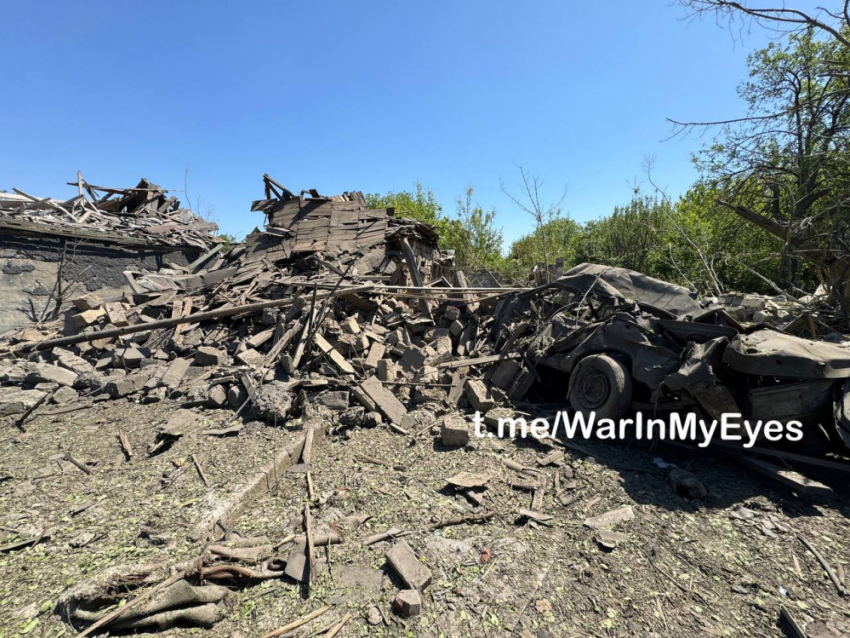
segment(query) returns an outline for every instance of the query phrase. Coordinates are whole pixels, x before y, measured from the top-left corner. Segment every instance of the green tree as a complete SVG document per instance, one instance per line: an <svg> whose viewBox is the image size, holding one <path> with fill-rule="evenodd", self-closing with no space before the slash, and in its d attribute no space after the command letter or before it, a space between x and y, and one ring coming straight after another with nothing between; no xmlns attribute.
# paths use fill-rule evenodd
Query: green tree
<svg viewBox="0 0 850 638"><path fill-rule="evenodd" d="M576 238L576 255L580 260L627 268L650 274L657 271L658 253L664 243L668 228L669 207L663 202L651 197L637 195L627 205L615 207L613 213L608 217L586 224L580 236Z"/></svg>
<svg viewBox="0 0 850 638"><path fill-rule="evenodd" d="M566 266L575 265L576 244L582 231L582 227L569 217L558 217L544 223L540 228L536 228L532 233L522 236L511 244L507 257L501 265L502 271L513 279L525 280L536 264L545 263L543 246L548 246L548 254L553 262L559 258L563 258Z"/></svg>
<svg viewBox="0 0 850 638"><path fill-rule="evenodd" d="M436 226L443 217L442 212L442 207L436 198L432 190L424 188L421 182L416 182L414 192L407 191L393 192L383 195L372 193L365 195L367 205L371 208L394 208L402 216Z"/></svg>
<svg viewBox="0 0 850 638"><path fill-rule="evenodd" d="M394 208L397 217L408 218L434 226L440 235L440 246L444 249L457 250L463 239L463 234L460 223L456 220L452 220L443 214L443 208L430 188L426 188L418 181L414 191L391 192L385 195L374 193L366 194L365 198L368 206L372 208Z"/></svg>
<svg viewBox="0 0 850 638"><path fill-rule="evenodd" d="M495 226L496 209L485 212L481 206L473 203L474 188L470 184L465 190L463 195L457 198L456 203L457 207L456 220L460 225L461 236L456 243L456 262L459 269L472 272L480 268L492 268L498 266L501 260L502 242L502 231Z"/></svg>
<svg viewBox="0 0 850 638"><path fill-rule="evenodd" d="M396 209L396 216L413 219L434 226L440 236L439 244L443 250L454 250L458 267L462 269L474 270L481 267L495 267L501 263L502 233L495 225L496 212L492 209L486 213L481 206L473 203L474 188L470 185L466 188L462 197L458 197L456 216L452 218L444 214L442 205L438 201L432 190L417 182L414 191L391 192L385 195L373 194L366 194L367 205L374 208L390 207Z"/></svg>
<svg viewBox="0 0 850 638"><path fill-rule="evenodd" d="M553 254L564 258L566 268L585 262L628 268L702 292L716 292L718 288L762 292L775 292L759 274L775 272L779 262L778 251L782 244L775 237L755 229L732 211L718 203L719 190L705 184L696 184L678 202L637 194L629 203L615 208L612 214L580 225L569 219L561 218L546 225L546 232L553 240ZM536 247L540 244L531 233L513 242L500 270L516 279L525 279L537 261Z"/></svg>
<svg viewBox="0 0 850 638"><path fill-rule="evenodd" d="M749 57L750 77L738 90L748 109L745 117L717 122L678 123L683 131L712 126L720 127L716 140L695 158L704 182L719 190L718 202L757 228L781 241L779 267L773 272L762 275L791 291L811 290L820 280L828 285L845 308L850 304L850 143L850 47L847 46L848 26L834 33L799 16L810 28L789 34L784 42L774 42ZM753 16L752 10L735 3L704 2L702 7ZM785 10L769 9L772 21ZM826 39L818 39L818 35L830 34Z"/></svg>
<svg viewBox="0 0 850 638"><path fill-rule="evenodd" d="M763 277L770 279L775 277L780 264L782 243L779 239L755 227L719 202L722 194L716 187L705 183L697 183L676 203L673 216L679 231L668 234L666 251L672 271L669 275L669 279L702 291L712 290L712 274L724 289L775 294ZM712 272L707 271L694 245L698 247Z"/></svg>

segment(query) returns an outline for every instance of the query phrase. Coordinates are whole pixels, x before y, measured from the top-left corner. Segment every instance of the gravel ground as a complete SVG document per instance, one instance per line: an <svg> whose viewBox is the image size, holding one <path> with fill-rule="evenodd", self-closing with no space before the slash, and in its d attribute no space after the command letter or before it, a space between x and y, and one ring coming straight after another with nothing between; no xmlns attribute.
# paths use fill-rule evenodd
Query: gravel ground
<svg viewBox="0 0 850 638"><path fill-rule="evenodd" d="M283 578L234 589L223 620L210 629L176 628L157 633L161 636L259 636L327 604L333 609L305 626L306 633L326 628L348 612L352 617L339 635L460 636L791 636L779 621L783 605L810 636L850 635L850 607L797 536L802 533L841 574L850 557L846 542L848 505L847 497L818 501L803 500L779 485L706 452L644 450L588 441L592 457L567 451L560 467L537 462L559 446L479 438L463 449L446 449L429 433L414 439L381 428L344 430L317 442L311 472L317 499L311 506L318 527L355 513L372 517L360 528L345 533L341 544L317 549L317 580L308 587ZM233 437L215 438L200 433L230 415L227 411L198 411L188 433L162 454L147 456L156 428L180 407L170 403L142 405L114 400L78 412L33 418L25 435L7 429L0 468L0 546L52 531L33 548L0 554L0 637L74 635L54 610L58 597L68 588L111 566L189 559L204 549L196 530L216 506L298 435L298 420L277 428L254 421ZM308 492L304 473L285 472L242 515L232 530L244 537L263 535L276 542L301 531L301 514ZM395 526L408 533L403 537L433 574L420 617L405 620L391 609L401 584L384 559L393 541L364 546L360 539ZM602 548L584 520L628 504L635 516L614 528L626 536L612 549ZM656 455L693 472L709 492L698 502L675 494L666 474L651 461ZM553 517L544 524L521 519L517 510L531 507L533 494L517 485L525 476L505 466L505 460L537 469L544 492L535 509ZM488 477L479 506L445 480L463 470ZM495 512L488 522L431 529L437 522L482 511ZM136 455L129 462L118 444L118 429L126 434ZM200 461L210 485L205 487L191 459ZM824 477L840 495L846 481ZM65 453L91 470L90 475L66 460Z"/></svg>

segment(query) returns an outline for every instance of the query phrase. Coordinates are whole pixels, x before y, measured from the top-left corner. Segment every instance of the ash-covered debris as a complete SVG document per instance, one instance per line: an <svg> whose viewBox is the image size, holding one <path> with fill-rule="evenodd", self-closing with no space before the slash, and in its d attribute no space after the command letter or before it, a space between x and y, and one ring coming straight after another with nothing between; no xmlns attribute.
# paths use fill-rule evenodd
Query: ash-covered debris
<svg viewBox="0 0 850 638"><path fill-rule="evenodd" d="M180 397L188 404L232 408L251 402L250 413L268 419L285 418L280 387L299 377L319 375L335 379L374 412L376 396L387 418L399 422L407 411L391 391L406 399L416 394L421 401L440 397L436 387L413 392L414 380L437 385L436 365L451 359L458 343L470 353L479 339L476 292L465 288L455 293L453 285L463 281L463 273L453 270L451 256L439 252L435 230L421 223L396 217L391 209L368 209L360 193L331 198L305 193L298 198L267 177L268 198L253 205L267 214L269 224L249 235L245 244L226 254L211 250L205 268L194 274L145 274L131 279L136 293L108 302L93 293L77 298L61 328L48 335L32 327L13 333L3 379L10 385L22 383L37 392L53 393L58 380L88 396L137 397L141 402ZM16 394L6 409L14 412L22 403ZM342 409L341 395L325 404Z"/></svg>

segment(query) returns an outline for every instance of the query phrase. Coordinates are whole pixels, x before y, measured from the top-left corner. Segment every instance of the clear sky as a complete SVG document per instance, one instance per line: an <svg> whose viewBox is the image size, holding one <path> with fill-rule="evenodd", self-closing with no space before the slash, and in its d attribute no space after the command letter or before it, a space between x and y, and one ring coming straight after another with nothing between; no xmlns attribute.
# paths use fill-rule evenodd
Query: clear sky
<svg viewBox="0 0 850 638"><path fill-rule="evenodd" d="M643 157L656 155L655 179L674 197L697 177L688 157L705 141L693 137L664 142L672 130L664 118L708 119L742 114L735 86L746 77L746 54L768 41L758 30L739 40L710 20L690 23L670 0L546 1L441 0L411 1L210 2L89 0L82 2L6 2L0 108L0 189L18 187L38 196L71 197L77 169L93 184L127 187L143 176L170 189L182 190L187 169L189 197L212 209L223 231L243 235L263 220L249 206L262 195L262 174L266 172L294 191L313 187L326 195L348 190L382 192L412 189L417 180L433 190L448 213L467 184L474 184L478 204L495 208L507 241L529 231L531 223L500 191L500 180L513 187L519 163L544 179L546 195L556 199L566 185L565 211L579 221L597 218L630 199L633 183L644 181Z"/></svg>

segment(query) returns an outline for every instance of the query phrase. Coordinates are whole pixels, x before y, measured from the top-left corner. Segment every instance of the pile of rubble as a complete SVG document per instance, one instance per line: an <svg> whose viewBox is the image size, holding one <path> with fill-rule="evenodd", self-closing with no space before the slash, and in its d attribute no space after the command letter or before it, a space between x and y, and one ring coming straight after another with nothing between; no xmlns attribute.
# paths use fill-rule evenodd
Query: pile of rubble
<svg viewBox="0 0 850 638"><path fill-rule="evenodd" d="M11 332L2 377L4 384L0 408L5 415L24 414L43 401L70 403L82 396L90 400L131 396L145 402L178 397L189 406L241 408L251 398L254 413L270 414L266 399L299 378L321 377L341 389L323 401L347 409L350 395L362 412L376 412L400 429L408 411L403 403L446 403L449 393L456 404L463 386L447 364L457 357L494 354L488 344L490 314L501 292L466 287L463 273L454 269L451 255L438 250L435 230L419 222L395 217L393 209L368 209L360 192L326 199L311 191L297 196L266 176L266 199L254 203L253 209L266 213L268 224L227 255L216 249L204 256L207 268L194 274L165 270L132 278L135 293L107 302L93 293L77 298L64 322ZM484 402L490 393L473 384ZM502 374L495 381L507 387ZM455 380L452 394L445 386Z"/></svg>
<svg viewBox="0 0 850 638"><path fill-rule="evenodd" d="M440 250L433 227L396 216L394 209L370 209L359 192L324 198L314 191L292 192L265 175L265 197L252 205L267 218L265 226L227 254L218 245L201 258L190 273L174 269L132 277L133 294L107 301L91 293L78 298L63 322L25 328L7 335L0 364L0 414L24 430L29 416L48 402L68 411L123 396L143 403L177 399L186 408L229 409L214 434L239 435L239 415L281 426L294 417L321 413L320 425L304 426L308 440L315 429L386 426L404 436L438 433L443 445L460 448L470 442L471 427L463 411L476 410L492 425L512 406L531 409L533 403L549 400L620 417L629 407L703 411L709 414L743 405L752 411L771 404L776 391L789 392L791 383L808 383L808 391L796 393L813 411L812 396L831 399L850 373L847 351L800 340L735 319L727 304L699 304L685 289L621 269L584 264L533 290L472 288L449 254ZM265 540L251 555L255 578L287 576L304 583L315 544L332 543L335 530L311 530L309 505L304 509L305 536L283 564L270 563ZM415 615L421 603L418 592L431 580L409 546L400 541L388 554L388 561L409 588L395 603L403 615ZM585 371L602 361L622 383L621 393L584 405L598 387ZM210 556L183 568L182 588L202 587L197 576L222 567ZM163 423L148 454L157 454L183 435L179 422ZM461 473L449 481L474 500L479 483L473 474ZM553 518L535 508L537 495L521 516L541 523ZM811 373L799 349L800 342L825 365ZM485 522L492 514L480 507L458 522ZM204 625L216 614L180 617ZM103 617L84 611L76 614L78 621ZM841 425L850 434L850 403ZM763 372L778 361L786 372ZM240 575L234 567L220 571L228 578ZM136 627L127 615L119 626ZM301 462L309 464L306 439ZM782 406L797 410L790 398Z"/></svg>
<svg viewBox="0 0 850 638"><path fill-rule="evenodd" d="M16 188L13 193L0 192L0 229L10 232L38 232L65 235L79 238L100 240L114 238L139 240L141 244L207 247L219 241L210 233L217 230L217 225L194 215L190 210L181 207L177 197L168 195L168 191L143 178L134 188L112 188L88 184L79 173L77 182L68 184L78 187L78 195L65 201L36 197Z"/></svg>
<svg viewBox="0 0 850 638"><path fill-rule="evenodd" d="M234 435L244 426L233 423L240 414L282 425L295 416L317 408L338 428L385 425L400 433L413 434L438 426L437 418L463 399L484 412L495 406L496 397L521 396L533 377L526 371L517 385L504 370L493 379L493 390L477 378L468 380L457 365L500 360L490 337L496 303L511 290L476 289L465 284L464 274L454 268L452 255L438 250L436 231L420 222L397 217L392 209L369 209L360 192L329 198L310 191L295 195L266 176L266 198L253 204L267 216L267 224L228 254L215 247L199 260L205 267L193 273L165 270L133 276L133 293L110 301L91 293L77 298L63 321L33 326L7 333L1 365L0 414L21 428L42 405L51 411L74 410L123 396L143 403L177 399L184 407L230 408L214 435ZM129 615L114 627L132 627L178 620L203 624L214 622L212 598L206 608L176 615L155 603L138 622ZM248 567L256 573L306 580L304 542L300 543L283 566ZM161 454L185 433L185 409L160 427L147 455ZM415 569L397 604L405 615L418 614L420 575ZM388 558L403 579L419 562L403 541ZM470 436L462 422L443 422L443 438L448 444L464 446ZM196 567L176 586L189 589L219 567L205 558L205 567ZM69 616L84 624L101 615L82 611L76 601ZM322 526L313 531L311 542L322 544ZM509 358L510 371L520 368ZM95 605L104 603L98 592Z"/></svg>
<svg viewBox="0 0 850 638"><path fill-rule="evenodd" d="M836 343L844 342L841 334L835 330L835 326L840 323L828 295L821 287L813 294L794 298L787 294L765 295L731 292L719 297L708 297L703 300L707 305L722 306L736 321L763 324L793 335L820 338Z"/></svg>
<svg viewBox="0 0 850 638"><path fill-rule="evenodd" d="M244 244L225 254L218 245L197 261L194 273L164 270L131 278L134 293L108 302L91 293L77 299L64 321L10 332L4 347L0 412L23 420L41 402L66 403L128 397L143 402L177 399L189 407L228 408L269 419L285 420L298 390L310 385L319 403L342 413L346 424L386 422L400 433L459 407L482 411L523 401L533 385L547 390L538 368L570 373L581 359L592 353L610 353L651 396L620 397L621 409L642 405L692 407L710 412L759 402L762 390L776 391L776 384L820 379L797 360L795 338L734 318L739 307L763 313L768 301L747 296L728 304L713 300L700 304L683 288L626 270L585 264L572 269L552 283L525 290L470 287L450 254L438 249L436 232L425 224L396 216L393 209L369 209L359 192L324 198L314 191L292 192L265 175L265 197L251 207L266 216L266 226L250 234ZM758 340L780 354L789 347L788 362L769 384L756 377L744 387L733 375L759 373L751 344ZM840 377L846 351L820 343L803 348L829 364L828 378L817 391L825 396ZM697 397L686 386L701 374L711 386ZM546 374L556 402L567 398L566 378L561 386ZM724 352L724 367L696 359ZM736 398L721 388L734 381ZM581 402L570 380L570 401Z"/></svg>

